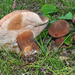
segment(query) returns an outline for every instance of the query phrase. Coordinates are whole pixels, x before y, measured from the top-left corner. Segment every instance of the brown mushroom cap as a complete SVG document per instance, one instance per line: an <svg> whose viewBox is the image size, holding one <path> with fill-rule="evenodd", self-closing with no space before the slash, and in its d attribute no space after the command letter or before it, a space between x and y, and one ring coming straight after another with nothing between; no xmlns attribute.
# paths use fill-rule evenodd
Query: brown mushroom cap
<svg viewBox="0 0 75 75"><path fill-rule="evenodd" d="M49 30L48 30L50 35L53 37L57 38L60 37L64 36L69 33L69 29L70 30L68 22L64 20L59 20L57 21L56 21L52 24L51 25L49 28Z"/></svg>
<svg viewBox="0 0 75 75"><path fill-rule="evenodd" d="M10 13L3 17L0 21L0 28L3 23L5 21L11 17L19 13L26 12L28 12L28 10L18 10L14 11Z"/></svg>
<svg viewBox="0 0 75 75"><path fill-rule="evenodd" d="M60 37L62 38L57 38L55 41L56 45L59 46L60 46L60 44L64 41L64 37Z"/></svg>

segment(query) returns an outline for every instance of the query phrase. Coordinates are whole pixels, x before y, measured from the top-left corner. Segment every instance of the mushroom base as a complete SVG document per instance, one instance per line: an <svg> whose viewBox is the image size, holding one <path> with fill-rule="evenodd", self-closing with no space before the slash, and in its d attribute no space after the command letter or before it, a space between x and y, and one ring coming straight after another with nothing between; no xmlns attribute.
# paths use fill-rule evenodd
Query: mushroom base
<svg viewBox="0 0 75 75"><path fill-rule="evenodd" d="M30 63L34 62L38 60L37 56L41 54L42 53L38 53L37 51L37 53L29 55L22 57L21 58L24 63Z"/></svg>

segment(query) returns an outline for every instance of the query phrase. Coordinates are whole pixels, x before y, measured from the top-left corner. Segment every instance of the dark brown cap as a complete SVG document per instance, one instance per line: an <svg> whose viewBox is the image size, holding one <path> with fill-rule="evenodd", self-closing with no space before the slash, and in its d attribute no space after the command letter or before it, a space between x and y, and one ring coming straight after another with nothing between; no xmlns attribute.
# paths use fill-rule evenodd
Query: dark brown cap
<svg viewBox="0 0 75 75"><path fill-rule="evenodd" d="M70 28L68 22L64 20L58 20L56 21L52 24L51 25L49 28L49 30L48 30L50 35L53 37L57 38L60 37L64 36L69 33Z"/></svg>

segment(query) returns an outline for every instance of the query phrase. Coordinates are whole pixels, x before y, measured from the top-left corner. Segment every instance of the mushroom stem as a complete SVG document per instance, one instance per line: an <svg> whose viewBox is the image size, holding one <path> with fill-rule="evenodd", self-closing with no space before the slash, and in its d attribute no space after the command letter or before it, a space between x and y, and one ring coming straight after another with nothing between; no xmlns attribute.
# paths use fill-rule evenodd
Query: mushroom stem
<svg viewBox="0 0 75 75"><path fill-rule="evenodd" d="M33 36L33 32L31 30L27 29L25 30L20 33L19 34L17 37L17 41L18 45L20 48L21 51L22 49L21 57L25 57L23 56L34 54L38 52L36 51L40 51L40 49L38 45L36 43Z"/></svg>
<svg viewBox="0 0 75 75"><path fill-rule="evenodd" d="M60 44L64 41L64 37L59 37L61 38L57 38L55 41L56 45L59 46L60 46Z"/></svg>

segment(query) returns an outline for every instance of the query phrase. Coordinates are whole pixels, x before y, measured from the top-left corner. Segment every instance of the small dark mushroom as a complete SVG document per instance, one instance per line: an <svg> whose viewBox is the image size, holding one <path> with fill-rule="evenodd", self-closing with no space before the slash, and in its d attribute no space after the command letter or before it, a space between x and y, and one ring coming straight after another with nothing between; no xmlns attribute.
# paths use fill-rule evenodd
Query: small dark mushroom
<svg viewBox="0 0 75 75"><path fill-rule="evenodd" d="M48 30L50 35L55 38L57 38L55 41L57 46L58 46L63 42L64 38L65 35L69 33L70 29L68 22L64 20L58 20L56 21L52 24L51 25L49 28L49 30Z"/></svg>
<svg viewBox="0 0 75 75"><path fill-rule="evenodd" d="M58 46L64 41L64 37L60 37L62 38L57 38L55 41L56 45Z"/></svg>

